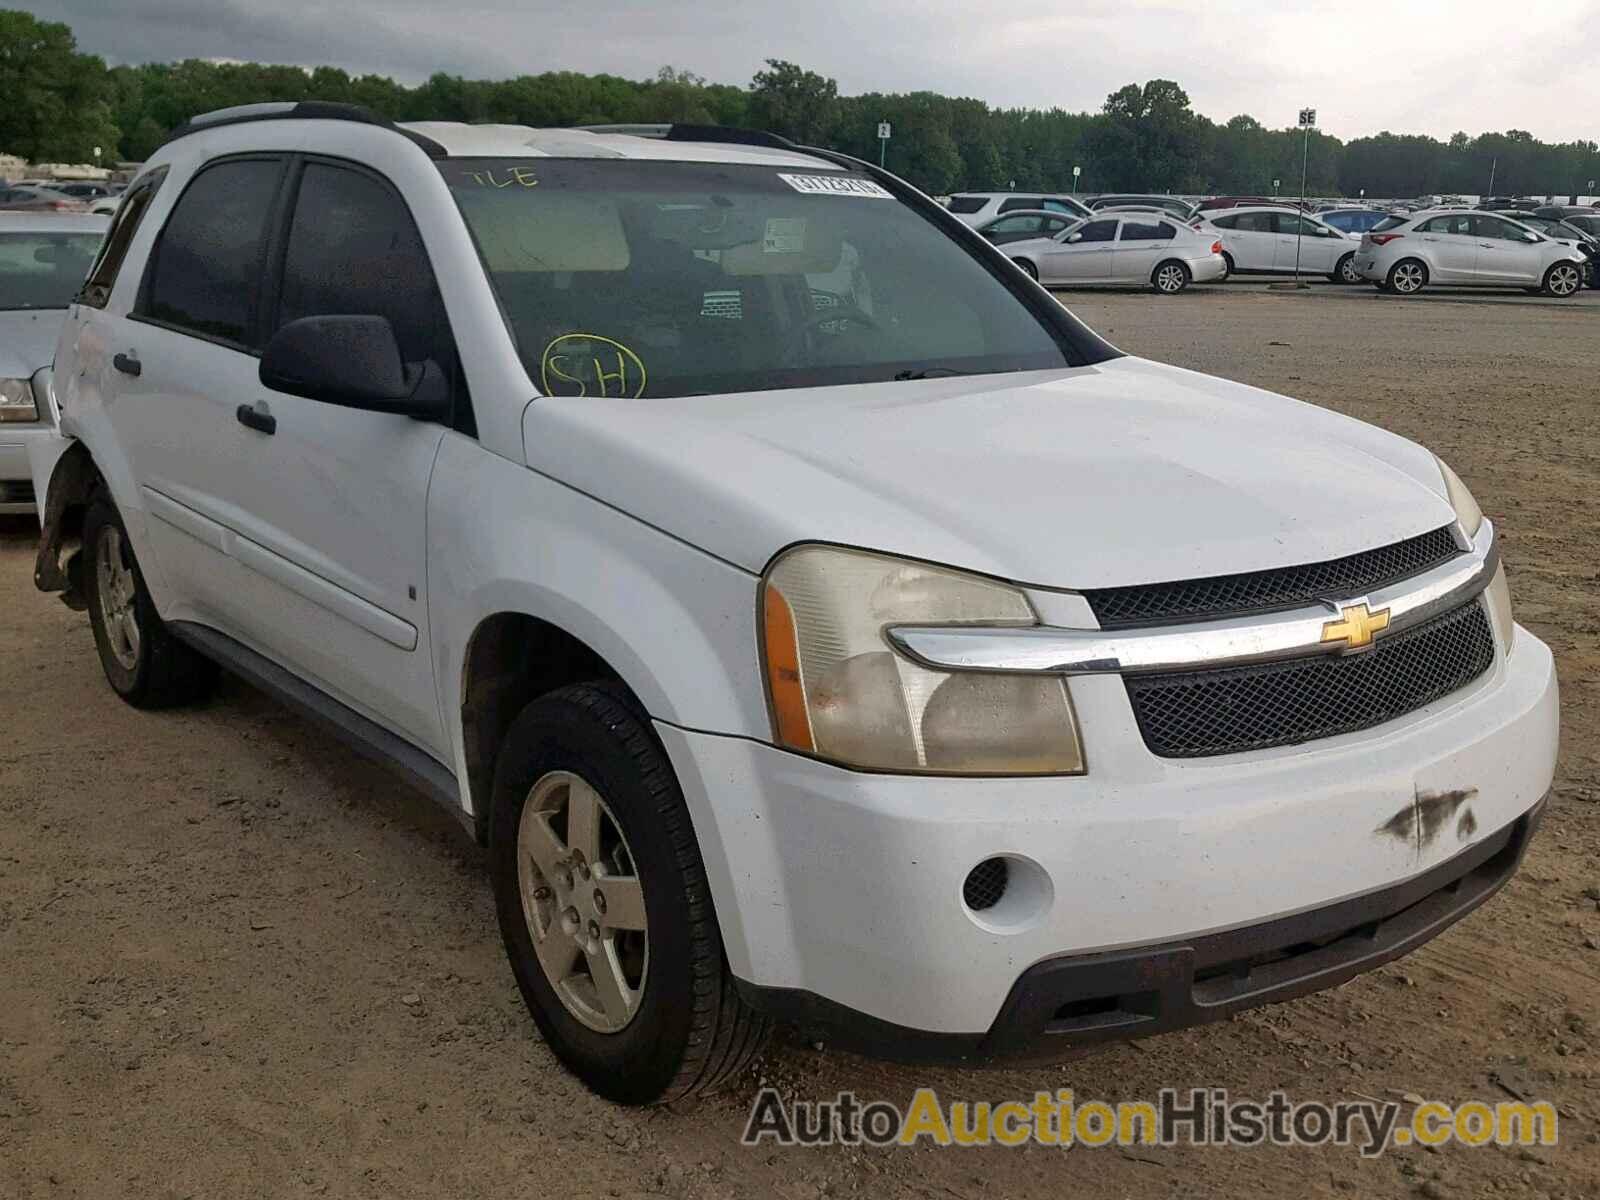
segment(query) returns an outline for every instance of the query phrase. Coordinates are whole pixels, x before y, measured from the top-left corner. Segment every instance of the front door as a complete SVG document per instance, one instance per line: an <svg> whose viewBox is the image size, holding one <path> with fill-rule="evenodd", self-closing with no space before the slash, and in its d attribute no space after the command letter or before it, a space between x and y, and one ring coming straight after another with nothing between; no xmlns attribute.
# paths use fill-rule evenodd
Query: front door
<svg viewBox="0 0 1600 1200"><path fill-rule="evenodd" d="M1541 285L1544 256L1542 243L1529 241L1525 230L1509 221L1494 216L1474 214L1471 218L1471 225L1477 241L1476 273L1479 282L1529 286Z"/></svg>
<svg viewBox="0 0 1600 1200"><path fill-rule="evenodd" d="M1102 218L1086 222L1067 235L1070 241L1057 240L1051 248L1040 254L1038 265L1041 281L1064 285L1108 282L1112 277L1112 257L1119 220L1113 218Z"/></svg>

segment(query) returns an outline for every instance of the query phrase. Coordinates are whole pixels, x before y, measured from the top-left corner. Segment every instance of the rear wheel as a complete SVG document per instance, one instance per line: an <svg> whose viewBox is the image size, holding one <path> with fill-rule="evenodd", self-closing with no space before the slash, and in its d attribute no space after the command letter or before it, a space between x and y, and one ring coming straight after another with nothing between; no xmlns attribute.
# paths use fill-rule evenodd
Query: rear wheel
<svg viewBox="0 0 1600 1200"><path fill-rule="evenodd" d="M1230 253L1223 252L1222 257L1224 261L1225 271L1222 282L1226 282L1235 274L1236 266Z"/></svg>
<svg viewBox="0 0 1600 1200"><path fill-rule="evenodd" d="M1569 262L1559 262L1552 265L1547 271L1543 280L1542 289L1546 295L1561 298L1568 298L1580 289L1583 281L1582 270L1577 264Z"/></svg>
<svg viewBox="0 0 1600 1200"><path fill-rule="evenodd" d="M219 672L215 664L172 636L156 612L121 518L108 496L102 492L90 502L84 521L83 538L91 577L86 592L88 613L103 671L116 694L133 707L152 709L196 702L205 698L213 688Z"/></svg>
<svg viewBox="0 0 1600 1200"><path fill-rule="evenodd" d="M570 686L531 702L513 722L497 759L490 832L490 864L503 940L525 1002L551 1049L585 1084L608 1099L630 1105L666 1102L713 1089L738 1071L760 1047L770 1023L744 1003L728 970L697 844L679 784L651 729L620 689L597 683Z"/></svg>
<svg viewBox="0 0 1600 1200"><path fill-rule="evenodd" d="M1354 284L1362 283L1362 277L1356 266L1354 251L1343 256L1338 262L1334 272L1330 277L1335 283Z"/></svg>
<svg viewBox="0 0 1600 1200"><path fill-rule="evenodd" d="M1033 281L1037 282L1039 278L1037 269L1030 261L1022 259L1013 259L1012 261L1026 273Z"/></svg>
<svg viewBox="0 0 1600 1200"><path fill-rule="evenodd" d="M1190 282L1190 272L1185 264L1177 260L1168 260L1158 264L1153 273L1150 281L1159 294L1174 295L1184 290Z"/></svg>
<svg viewBox="0 0 1600 1200"><path fill-rule="evenodd" d="M1427 268L1421 261L1414 259L1405 259L1395 264L1390 270L1387 277L1388 290L1404 295L1414 294L1426 286L1429 278Z"/></svg>

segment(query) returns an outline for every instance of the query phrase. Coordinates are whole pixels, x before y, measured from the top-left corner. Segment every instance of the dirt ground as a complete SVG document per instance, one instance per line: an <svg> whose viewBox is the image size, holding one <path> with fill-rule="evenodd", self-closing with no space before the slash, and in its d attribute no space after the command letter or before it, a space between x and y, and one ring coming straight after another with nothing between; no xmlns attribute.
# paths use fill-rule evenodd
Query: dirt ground
<svg viewBox="0 0 1600 1200"><path fill-rule="evenodd" d="M1125 350L1288 392L1427 442L1455 466L1502 529L1519 617L1557 651L1566 723L1553 808L1520 876L1491 904L1411 957L1331 992L1063 1065L986 1071L919 1070L859 1060L787 1032L734 1090L685 1111L616 1109L594 1098L560 1069L525 1014L500 948L480 852L425 800L237 681L203 710L147 716L120 705L102 681L86 620L30 586L34 535L24 521L0 529L0 1197L589 1197L898 1196L969 1200L1040 1196L1593 1197L1600 1194L1600 570L1600 314L1592 309L1394 301L1363 289L1286 295L1238 286L1165 300L1149 295L1068 295L1065 302ZM1505 1088L1554 1101L1564 1115L1560 1148L1397 1150L1373 1162L1336 1149L744 1150L737 1141L759 1080L812 1100L844 1090L903 1103L923 1083L951 1098L1029 1098L1037 1090L1071 1086L1080 1098L1147 1099L1163 1087L1225 1086L1238 1099L1284 1088L1296 1099L1502 1099Z"/></svg>

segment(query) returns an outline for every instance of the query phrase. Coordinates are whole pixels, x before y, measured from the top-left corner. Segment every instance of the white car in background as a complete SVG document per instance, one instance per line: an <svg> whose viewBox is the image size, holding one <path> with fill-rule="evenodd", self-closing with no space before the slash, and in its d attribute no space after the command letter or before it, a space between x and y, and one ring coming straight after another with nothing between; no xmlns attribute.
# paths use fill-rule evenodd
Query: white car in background
<svg viewBox="0 0 1600 1200"><path fill-rule="evenodd" d="M965 192L950 196L945 206L950 213L968 225L977 226L996 216L1024 210L1029 211L1042 210L1062 213L1077 218L1090 216L1090 209L1075 197L1064 194L997 192L993 193Z"/></svg>
<svg viewBox="0 0 1600 1200"><path fill-rule="evenodd" d="M1363 237L1357 262L1361 276L1387 291L1409 296L1431 285L1460 286L1521 287L1561 298L1570 297L1584 285L1585 260L1581 250L1567 242L1553 240L1513 220L1487 212L1461 209L1392 216Z"/></svg>
<svg viewBox="0 0 1600 1200"><path fill-rule="evenodd" d="M105 218L83 215L0 212L0 515L35 514L36 508L28 455L28 442L50 434L53 427L47 407L45 380L66 311L79 290L109 224Z"/></svg>
<svg viewBox="0 0 1600 1200"><path fill-rule="evenodd" d="M1165 295L1181 292L1192 282L1213 282L1226 278L1227 270L1216 235L1191 229L1175 218L1141 214L1104 214L1074 225L1055 236L1005 245L1003 251L1032 278L1048 287L1113 284L1148 286Z"/></svg>
<svg viewBox="0 0 1600 1200"><path fill-rule="evenodd" d="M1281 207L1257 206L1222 211L1209 218L1209 226L1220 232L1229 274L1280 274L1325 275L1335 282L1359 283L1362 279L1353 266L1358 248L1354 240L1319 219Z"/></svg>

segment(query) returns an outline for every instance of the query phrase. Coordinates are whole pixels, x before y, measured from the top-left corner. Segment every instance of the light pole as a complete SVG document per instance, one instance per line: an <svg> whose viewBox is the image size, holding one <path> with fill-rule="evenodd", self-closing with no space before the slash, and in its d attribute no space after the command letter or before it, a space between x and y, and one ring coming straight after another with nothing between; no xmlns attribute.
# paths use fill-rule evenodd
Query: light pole
<svg viewBox="0 0 1600 1200"><path fill-rule="evenodd" d="M1304 131L1303 143L1302 182L1300 193L1300 211L1297 215L1296 252L1294 279L1296 287L1300 286L1301 243L1305 224L1304 217L1307 182L1309 135L1316 122L1316 109L1305 108L1299 111L1299 125Z"/></svg>

